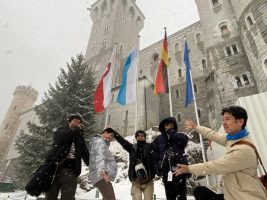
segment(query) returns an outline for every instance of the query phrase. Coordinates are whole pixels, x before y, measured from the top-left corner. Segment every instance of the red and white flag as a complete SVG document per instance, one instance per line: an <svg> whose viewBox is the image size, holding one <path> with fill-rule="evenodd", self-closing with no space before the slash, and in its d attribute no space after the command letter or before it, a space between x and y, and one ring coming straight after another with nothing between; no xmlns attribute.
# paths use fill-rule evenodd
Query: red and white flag
<svg viewBox="0 0 267 200"><path fill-rule="evenodd" d="M111 97L112 79L114 69L115 59L115 48L114 48L109 61L106 68L104 73L101 78L94 94L94 106L95 112L103 112L106 107L108 107L111 101Z"/></svg>

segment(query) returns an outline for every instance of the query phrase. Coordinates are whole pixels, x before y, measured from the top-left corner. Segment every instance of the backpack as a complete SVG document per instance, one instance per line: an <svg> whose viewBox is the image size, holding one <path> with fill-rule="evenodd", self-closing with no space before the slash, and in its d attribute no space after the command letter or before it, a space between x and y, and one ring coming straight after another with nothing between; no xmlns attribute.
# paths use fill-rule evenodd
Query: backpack
<svg viewBox="0 0 267 200"><path fill-rule="evenodd" d="M140 159L136 159L135 169L134 167L137 177L138 181L142 184L144 184L148 182L149 182L149 177L146 169L144 165ZM136 153L137 149L137 145L135 144L133 146Z"/></svg>
<svg viewBox="0 0 267 200"><path fill-rule="evenodd" d="M258 152L255 146L251 143L247 141L239 141L231 145L231 146L244 144L248 145L254 149L260 164L261 165L263 170L265 174L260 176L259 178L265 189L267 192L267 174L264 166L263 165L262 161Z"/></svg>

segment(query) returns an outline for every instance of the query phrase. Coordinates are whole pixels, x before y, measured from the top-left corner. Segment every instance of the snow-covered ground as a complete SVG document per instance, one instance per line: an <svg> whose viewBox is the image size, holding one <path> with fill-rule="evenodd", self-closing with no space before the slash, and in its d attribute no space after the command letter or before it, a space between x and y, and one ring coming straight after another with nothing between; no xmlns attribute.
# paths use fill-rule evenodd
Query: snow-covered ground
<svg viewBox="0 0 267 200"><path fill-rule="evenodd" d="M112 141L110 147L110 149L115 157L118 165L118 173L114 182L113 183L114 189L116 196L117 200L131 200L130 189L131 191L131 184L128 178L128 153L122 148L120 144L115 141ZM76 200L98 200L102 199L100 193L98 198L96 198L96 190L90 183L88 167L83 166L81 175L80 176L81 182L76 192ZM31 200L35 200L36 198L30 196L26 196L26 191L21 192L7 193L0 193L0 200L25 200L23 199ZM166 199L165 194L164 187L161 180L156 180L154 186L154 192L157 200L162 200ZM200 151L200 146L190 141L187 148L187 152L192 156L196 151ZM147 142L151 142L158 133L148 129L147 134ZM134 136L129 136L125 138L132 143L136 142ZM188 200L195 199L192 197L188 197Z"/></svg>

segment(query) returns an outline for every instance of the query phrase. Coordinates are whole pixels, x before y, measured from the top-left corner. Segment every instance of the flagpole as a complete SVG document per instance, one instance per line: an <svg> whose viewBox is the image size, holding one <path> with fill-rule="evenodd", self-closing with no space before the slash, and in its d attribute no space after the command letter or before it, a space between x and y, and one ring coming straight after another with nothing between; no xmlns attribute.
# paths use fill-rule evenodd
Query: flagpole
<svg viewBox="0 0 267 200"><path fill-rule="evenodd" d="M138 84L139 68L139 54L140 44L139 46L140 42L140 35L138 35L138 48L135 50L137 50L136 54L137 52L137 58L136 63L137 61L136 68L137 72L135 73L137 73L136 80L136 103L135 118L135 132L137 131L138 123L138 87L139 89Z"/></svg>
<svg viewBox="0 0 267 200"><path fill-rule="evenodd" d="M173 117L172 103L171 92L170 82L169 69L169 65L170 59L169 57L167 62L168 62L167 70L168 82L169 97L169 104L170 112L170 116ZM167 38L166 29L168 28L164 27L165 32L166 36L166 40ZM167 43L168 45L168 41L167 39Z"/></svg>
<svg viewBox="0 0 267 200"><path fill-rule="evenodd" d="M189 68L190 77L190 81L192 86L192 90L194 105L195 113L196 117L197 125L200 126L200 124L199 120L197 107L195 94L193 81L192 77L191 68ZM207 162L206 156L203 143L203 139L201 134L199 134L200 143L201 147L202 153L203 162ZM206 180L208 185L210 185L210 182L208 177L206 174ZM184 36L184 41L186 41L186 36Z"/></svg>
<svg viewBox="0 0 267 200"><path fill-rule="evenodd" d="M104 129L108 128L107 127L108 120L109 114L109 112L110 106L112 102L112 98L111 98L108 106L106 112L105 124L105 128ZM115 58L117 50L117 43L114 43L114 48L113 46L112 52L112 54L114 50L115 51L114 60L115 61ZM114 73L113 71L113 73L112 76ZM115 66L115 62L114 63ZM113 80L113 77L112 78Z"/></svg>

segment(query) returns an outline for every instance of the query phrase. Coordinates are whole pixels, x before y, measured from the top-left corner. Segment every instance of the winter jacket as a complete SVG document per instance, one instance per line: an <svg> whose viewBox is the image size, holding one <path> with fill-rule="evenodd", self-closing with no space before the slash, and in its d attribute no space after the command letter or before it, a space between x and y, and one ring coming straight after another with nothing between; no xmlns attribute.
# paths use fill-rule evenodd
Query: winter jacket
<svg viewBox="0 0 267 200"><path fill-rule="evenodd" d="M215 174L216 175L223 175L223 182L224 198L227 200L267 200L267 194L265 189L257 176L257 169L258 163L256 154L253 148L247 145L237 145L231 146L237 142L243 140L251 142L250 138L247 137L245 138L234 140L226 140L226 135L218 133L208 128L200 126L197 126L196 131L205 137L217 143L226 147L226 152L222 157L217 160L209 161L209 162L190 165L189 168L190 173L199 176Z"/></svg>
<svg viewBox="0 0 267 200"><path fill-rule="evenodd" d="M110 151L109 148L110 143L104 140L100 135L95 135L92 139L89 146L90 155L89 170L89 174L93 185L94 185L98 182L104 178L101 176L101 172L106 171L109 176L110 181L114 181L117 173L117 164L114 157Z"/></svg>
<svg viewBox="0 0 267 200"><path fill-rule="evenodd" d="M183 164L188 164L187 157L185 156L185 152L184 150L187 145L188 141L188 137L183 133L177 133L177 128L178 130L177 124L175 118L171 117L168 117L163 120L162 121L159 126L159 130L161 131L161 135L158 136L154 141L154 163L156 170L157 175L160 176L160 175L167 176L167 174L170 170L170 168L169 163L165 163L166 161L166 155L164 159L164 156L166 151L171 147L173 151L175 154L173 161L171 164L171 166L175 167L178 163ZM167 131L165 130L164 126L166 123L170 123L171 122L174 126L174 128Z"/></svg>
<svg viewBox="0 0 267 200"><path fill-rule="evenodd" d="M115 138L129 154L129 165L128 172L129 180L132 182L137 176L135 171L136 159L140 159L144 165L148 174L149 180L153 180L155 176L155 172L153 162L153 144L144 142L144 144L133 144L128 141L122 137L122 136L115 132L114 136Z"/></svg>
<svg viewBox="0 0 267 200"><path fill-rule="evenodd" d="M85 143L85 141L83 135L83 130L78 127L75 128L77 129L72 129L67 125L68 126L58 128L54 133L53 149L52 150L46 160L47 162L52 161L59 162L61 166L64 162L69 153L72 143L74 143L75 149L75 158L74 173L76 177L80 175L81 171L81 158L88 167L89 163L89 152Z"/></svg>

